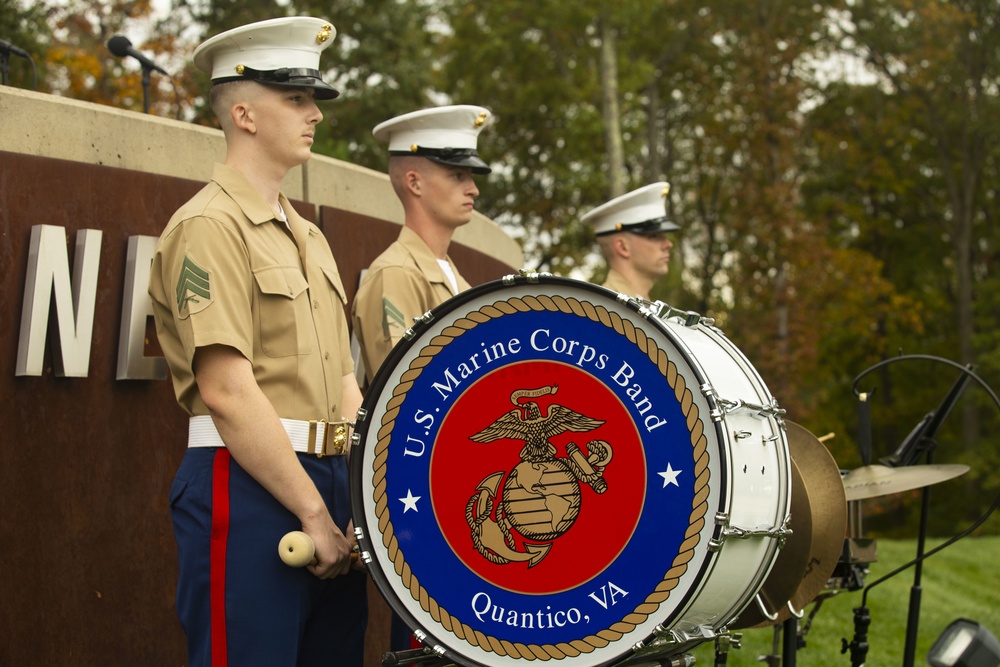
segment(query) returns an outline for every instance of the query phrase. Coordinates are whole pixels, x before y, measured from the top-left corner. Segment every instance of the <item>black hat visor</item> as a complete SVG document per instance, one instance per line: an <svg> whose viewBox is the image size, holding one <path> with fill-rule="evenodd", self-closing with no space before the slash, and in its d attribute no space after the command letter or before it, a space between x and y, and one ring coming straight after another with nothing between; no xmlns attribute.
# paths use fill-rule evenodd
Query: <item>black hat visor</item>
<svg viewBox="0 0 1000 667"><path fill-rule="evenodd" d="M307 68L281 68L274 70L257 70L245 66L242 76L227 77L213 80L213 84L218 83L249 80L272 86L285 87L312 88L315 92L315 100L329 100L337 98L340 92L322 80L321 74L318 70Z"/></svg>

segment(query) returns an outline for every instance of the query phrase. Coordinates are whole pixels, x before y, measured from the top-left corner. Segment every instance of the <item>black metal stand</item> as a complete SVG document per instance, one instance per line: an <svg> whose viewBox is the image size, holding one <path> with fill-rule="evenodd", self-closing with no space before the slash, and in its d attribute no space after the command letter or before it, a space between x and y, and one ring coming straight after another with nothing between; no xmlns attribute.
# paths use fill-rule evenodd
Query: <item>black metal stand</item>
<svg viewBox="0 0 1000 667"><path fill-rule="evenodd" d="M3 85L7 85L9 72L9 57L5 52L0 52L0 82Z"/></svg>
<svg viewBox="0 0 1000 667"><path fill-rule="evenodd" d="M143 64L142 69L142 77L143 101L143 105L144 113L149 113L149 100L150 78L151 68Z"/></svg>
<svg viewBox="0 0 1000 667"><path fill-rule="evenodd" d="M863 667L868 651L867 633L871 622L871 617L869 613L869 609L865 606L854 608L854 619L855 633L850 644L846 639L842 640L842 646L841 653L846 653L849 649L850 653L852 667Z"/></svg>
<svg viewBox="0 0 1000 667"><path fill-rule="evenodd" d="M932 464L936 447L936 433L971 379L970 374L962 373L937 410L927 414L893 455L882 461L890 465L908 465L918 461L922 454L926 454L925 459L926 464ZM913 667L914 663L922 597L922 569L925 550L928 517L930 506L930 486L925 486L922 491L922 497L914 574L914 579L910 592L903 660L903 667Z"/></svg>
<svg viewBox="0 0 1000 667"><path fill-rule="evenodd" d="M916 556L918 560L914 567L914 579L910 592L903 662L904 667L912 667L914 663L922 596L922 570L923 562L922 558L925 548L927 525L927 518L929 509L930 487L923 487L921 513ZM932 451L928 451L927 464L931 463L933 458Z"/></svg>
<svg viewBox="0 0 1000 667"><path fill-rule="evenodd" d="M783 622L783 667L795 667L798 647L798 618L793 616Z"/></svg>

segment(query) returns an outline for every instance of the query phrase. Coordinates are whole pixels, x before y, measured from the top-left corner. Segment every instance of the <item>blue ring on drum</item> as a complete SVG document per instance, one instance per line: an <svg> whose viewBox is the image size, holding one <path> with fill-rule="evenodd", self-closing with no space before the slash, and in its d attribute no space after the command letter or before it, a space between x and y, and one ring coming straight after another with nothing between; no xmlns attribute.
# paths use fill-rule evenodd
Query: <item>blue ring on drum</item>
<svg viewBox="0 0 1000 667"><path fill-rule="evenodd" d="M487 635L515 643L544 644L567 642L598 632L618 622L652 592L669 570L688 529L694 494L693 460L690 436L681 407L666 379L645 353L613 329L580 316L558 312L532 311L490 319L451 341L443 351L429 361L402 403L396 424L411 423L420 415L445 413L452 402L476 377L472 375L454 385L444 372L481 349L481 342L521 339L521 353L498 362L489 369L531 360L554 360L552 356L533 349L528 340L535 331L563 332L610 355L600 380L619 395L642 435L646 464L646 497L636 530L619 557L598 576L570 590L547 595L528 595L497 588L472 571L451 551L432 512L404 512L390 504L390 519L407 564L431 597L452 616ZM386 496L393 500L411 495L430 498L429 470L405 455L407 429L397 428L391 436L386 474ZM657 397L656 410L668 423L644 434L645 419L625 390L640 384L643 395ZM635 372L624 389L611 378L625 363ZM681 470L674 487L658 475L668 465ZM579 613L579 622L554 625L549 614L568 621ZM685 577L698 577L699 563L691 562ZM437 419L426 440L433 443L441 420ZM654 325L649 325L646 332L664 348L662 336L653 335ZM447 399L432 384L452 386ZM657 622L667 623L672 613L661 609ZM504 610L501 623L490 620L497 609ZM683 600L668 599L666 604L676 610Z"/></svg>

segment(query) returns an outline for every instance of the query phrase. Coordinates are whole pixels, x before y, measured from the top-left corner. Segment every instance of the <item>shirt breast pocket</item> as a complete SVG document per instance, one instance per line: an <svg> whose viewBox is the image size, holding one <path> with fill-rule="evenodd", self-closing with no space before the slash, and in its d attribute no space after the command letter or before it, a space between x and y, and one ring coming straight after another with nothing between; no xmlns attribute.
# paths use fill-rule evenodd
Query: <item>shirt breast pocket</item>
<svg viewBox="0 0 1000 667"><path fill-rule="evenodd" d="M307 281L298 268L274 266L254 270L254 276L258 289L256 315L256 324L262 351L269 357L285 357L312 353L313 344L313 326L311 305Z"/></svg>

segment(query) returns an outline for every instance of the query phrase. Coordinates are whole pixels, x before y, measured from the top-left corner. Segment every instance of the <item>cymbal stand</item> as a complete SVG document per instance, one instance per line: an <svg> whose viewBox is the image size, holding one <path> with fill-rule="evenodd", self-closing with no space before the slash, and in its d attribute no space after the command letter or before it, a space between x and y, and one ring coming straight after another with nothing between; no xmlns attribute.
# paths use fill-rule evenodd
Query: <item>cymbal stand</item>
<svg viewBox="0 0 1000 667"><path fill-rule="evenodd" d="M841 654L845 653L849 650L853 667L863 667L867 656L869 645L867 641L867 634L871 621L869 610L863 603L861 606L854 609L854 620L855 634L850 644L846 639L842 639L842 643Z"/></svg>
<svg viewBox="0 0 1000 667"><path fill-rule="evenodd" d="M798 617L793 615L783 622L783 667L796 667L797 651L799 647L798 624Z"/></svg>
<svg viewBox="0 0 1000 667"><path fill-rule="evenodd" d="M970 374L962 373L956 381L940 406L925 417L886 463L904 464L919 461L920 454L925 453L925 460L928 465L932 464L937 444L935 438L936 433L971 379ZM903 661L903 667L913 667L914 663L922 594L922 570L930 505L930 486L925 486L922 490L922 497L913 584L910 593ZM966 368L972 370L972 365L966 364Z"/></svg>
<svg viewBox="0 0 1000 667"><path fill-rule="evenodd" d="M772 646L770 654L758 657L757 661L763 663L769 667L780 667L781 663L781 656L780 652L782 644L782 633L784 628L782 623L773 625L772 632Z"/></svg>
<svg viewBox="0 0 1000 667"><path fill-rule="evenodd" d="M827 599L836 595L841 591L829 591L819 594L814 602L813 608L805 618L804 623L799 627L798 636L799 640L797 645L799 649L806 646L806 638L811 628L812 622L822 606L823 602Z"/></svg>

